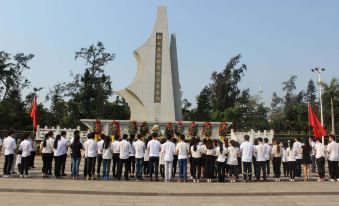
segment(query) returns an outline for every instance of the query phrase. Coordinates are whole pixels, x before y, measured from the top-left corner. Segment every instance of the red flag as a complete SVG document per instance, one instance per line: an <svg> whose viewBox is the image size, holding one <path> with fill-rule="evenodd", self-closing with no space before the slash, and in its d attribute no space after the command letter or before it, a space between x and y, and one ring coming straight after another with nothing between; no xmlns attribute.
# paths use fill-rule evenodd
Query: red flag
<svg viewBox="0 0 339 206"><path fill-rule="evenodd" d="M36 106L37 108L36 100L36 96L34 96L33 105L32 103L31 117L33 122L33 126L36 131L37 128L37 110Z"/></svg>
<svg viewBox="0 0 339 206"><path fill-rule="evenodd" d="M308 119L309 123L313 128L314 137L319 138L326 135L327 133L327 132L322 126L320 122L314 112L310 104L308 102Z"/></svg>

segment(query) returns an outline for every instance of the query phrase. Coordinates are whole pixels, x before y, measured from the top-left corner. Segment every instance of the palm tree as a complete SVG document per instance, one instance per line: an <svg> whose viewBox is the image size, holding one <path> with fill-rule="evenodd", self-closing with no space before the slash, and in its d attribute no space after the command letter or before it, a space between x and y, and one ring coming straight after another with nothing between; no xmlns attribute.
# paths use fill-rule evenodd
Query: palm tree
<svg viewBox="0 0 339 206"><path fill-rule="evenodd" d="M339 82L337 78L332 78L332 79L329 85L323 82L321 82L321 86L323 87L324 91L323 96L326 97L330 99L331 111L332 129L332 134L335 135L335 130L334 105L335 98L339 93Z"/></svg>

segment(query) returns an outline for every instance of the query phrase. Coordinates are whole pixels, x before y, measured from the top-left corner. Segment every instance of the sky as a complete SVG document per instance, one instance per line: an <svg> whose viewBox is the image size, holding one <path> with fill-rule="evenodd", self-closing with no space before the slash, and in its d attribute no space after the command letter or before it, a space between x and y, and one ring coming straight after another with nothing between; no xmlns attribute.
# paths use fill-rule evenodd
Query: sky
<svg viewBox="0 0 339 206"><path fill-rule="evenodd" d="M296 85L298 90L305 89L310 79L317 80L317 76L309 70L315 67L327 68L322 77L328 83L333 76L339 78L339 1L335 0L320 1L316 0L209 0L107 0L0 0L1 9L0 16L0 50L14 54L18 52L31 53L36 55L30 64L32 69L23 74L32 82L32 87L44 87L40 94L43 98L57 82L71 81L70 73L82 73L85 67L84 62L74 60L75 52L98 41L103 42L107 51L116 53L116 59L105 67L105 72L111 76L113 89L117 91L126 87L131 83L136 72L136 61L131 53L144 43L151 33L155 20L157 6L167 6L169 33L176 33L180 79L184 98L195 104L195 99L203 87L210 83L210 76L213 71L221 71L231 57L241 53L241 63L246 64L248 69L240 84L240 88L249 88L252 95L258 94L259 86L262 85L264 102L269 106L274 90L282 96L281 83L293 75L298 75Z"/></svg>

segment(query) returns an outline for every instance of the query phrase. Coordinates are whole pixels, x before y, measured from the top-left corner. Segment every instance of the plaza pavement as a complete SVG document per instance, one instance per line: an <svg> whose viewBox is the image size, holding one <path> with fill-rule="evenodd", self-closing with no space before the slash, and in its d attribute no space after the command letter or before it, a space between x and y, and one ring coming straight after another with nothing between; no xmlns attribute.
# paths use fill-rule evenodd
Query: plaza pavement
<svg viewBox="0 0 339 206"><path fill-rule="evenodd" d="M324 205L339 205L339 182L307 182L299 181L294 183L285 181L276 183L272 181L263 183L207 183L203 182L199 183L174 183L154 182L144 181L146 182L124 181L103 181L99 180L89 181L83 180L75 181L71 180L69 176L59 180L53 178L47 179L41 179L41 157L37 155L36 162L37 168L30 170L30 178L26 179L20 179L15 176L12 178L0 178L0 206L15 205L33 205L37 206L56 205L115 205L119 206L130 205L143 205L147 206L158 205L192 205L196 206L203 205L223 206L232 205L252 206L263 205ZM0 158L0 166L1 172L3 165L3 154ZM68 158L66 173L70 174L69 167L70 163Z"/></svg>

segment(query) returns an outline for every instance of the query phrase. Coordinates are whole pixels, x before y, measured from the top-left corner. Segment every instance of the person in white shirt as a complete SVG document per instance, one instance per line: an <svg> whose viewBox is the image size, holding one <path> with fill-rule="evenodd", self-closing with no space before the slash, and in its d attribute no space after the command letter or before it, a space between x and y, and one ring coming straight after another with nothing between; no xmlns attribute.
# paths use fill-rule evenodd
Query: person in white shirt
<svg viewBox="0 0 339 206"><path fill-rule="evenodd" d="M287 142L283 142L283 147L281 147L282 151L281 150L282 154L282 158L283 170L284 177L287 178L289 175L289 167L287 158L287 154L286 149L288 148L288 144Z"/></svg>
<svg viewBox="0 0 339 206"><path fill-rule="evenodd" d="M104 140L102 154L102 164L103 168L102 172L103 180L107 181L109 178L110 169L110 165L112 160L113 152L113 146L111 143L111 138L108 136L106 136Z"/></svg>
<svg viewBox="0 0 339 206"><path fill-rule="evenodd" d="M269 140L268 138L264 138L264 144L266 152L265 156L266 164L266 174L268 178L270 174L270 167L271 153L272 147L269 143L268 144Z"/></svg>
<svg viewBox="0 0 339 206"><path fill-rule="evenodd" d="M16 142L14 138L15 136L15 131L11 130L8 134L8 137L4 139L3 143L3 147L5 158L3 170L3 177L7 178L7 177L11 176L12 165L14 160L14 156L16 147Z"/></svg>
<svg viewBox="0 0 339 206"><path fill-rule="evenodd" d="M192 166L192 172L193 182L199 182L200 180L201 174L202 158L203 150L202 146L199 145L200 139L195 137L194 142L190 149L190 154L192 157L192 163L191 168Z"/></svg>
<svg viewBox="0 0 339 206"><path fill-rule="evenodd" d="M61 177L61 171L63 156L62 158L63 152L63 143L61 139L61 135L57 135L54 141L53 146L54 156L55 168L55 172L54 172L56 179L60 179Z"/></svg>
<svg viewBox="0 0 339 206"><path fill-rule="evenodd" d="M281 142L279 140L275 140L271 152L273 167L274 176L275 176L277 182L280 181L281 173L281 169L280 171L281 166L281 162L283 151L283 149L280 144Z"/></svg>
<svg viewBox="0 0 339 206"><path fill-rule="evenodd" d="M153 134L152 132L152 140L148 142L147 147L147 148L149 151L149 174L151 181L153 181L152 177L153 171L154 169L156 180L157 181L159 181L158 177L158 173L159 159L161 148L161 144L157 139L158 135L155 131Z"/></svg>
<svg viewBox="0 0 339 206"><path fill-rule="evenodd" d="M146 138L145 141L145 149L144 156L143 171L145 177L149 177L149 166L150 168L149 163L149 149L147 148L148 142L152 139L151 136L151 135L147 137L144 138Z"/></svg>
<svg viewBox="0 0 339 206"><path fill-rule="evenodd" d="M296 158L298 154L297 148L293 146L294 144L295 143L293 139L289 141L289 146L286 151L287 159L289 167L290 179L291 182L294 182L297 170L296 163Z"/></svg>
<svg viewBox="0 0 339 206"><path fill-rule="evenodd" d="M216 152L213 142L211 139L208 139L206 142L204 149L205 159L205 176L207 180L208 183L211 183L214 175L213 173L214 169L215 156Z"/></svg>
<svg viewBox="0 0 339 206"><path fill-rule="evenodd" d="M22 168L21 163L21 159L22 157L21 156L22 152L20 151L19 150L16 156L16 164L20 175L21 173L22 169L21 171Z"/></svg>
<svg viewBox="0 0 339 206"><path fill-rule="evenodd" d="M163 144L161 153L162 152L164 156L165 174L165 182L169 182L172 181L172 169L173 165L174 155L176 152L176 148L175 144L171 141L172 139L172 137L168 136L167 139L167 141Z"/></svg>
<svg viewBox="0 0 339 206"><path fill-rule="evenodd" d="M316 160L318 171L319 178L318 181L320 182L324 181L325 175L325 146L321 143L319 138L317 138L315 148L315 152Z"/></svg>
<svg viewBox="0 0 339 206"><path fill-rule="evenodd" d="M300 178L301 176L302 166L301 168L302 162L302 145L304 145L300 142L300 138L299 137L294 139L295 141L293 145L293 146L297 152L299 154L296 157L296 177Z"/></svg>
<svg viewBox="0 0 339 206"><path fill-rule="evenodd" d="M125 180L129 180L128 174L129 168L129 155L132 149L132 148L131 144L127 141L128 136L127 134L123 134L123 138L119 145L120 149L120 154L119 158L120 158L118 174L118 180L121 180L122 172L123 165L125 168L124 174Z"/></svg>
<svg viewBox="0 0 339 206"><path fill-rule="evenodd" d="M261 170L263 173L263 179L265 182L267 177L266 174L266 158L268 150L266 150L265 146L261 137L259 137L258 140L259 144L255 147L256 159L258 165L258 169L257 178L256 176L257 181L260 181L260 176Z"/></svg>
<svg viewBox="0 0 339 206"><path fill-rule="evenodd" d="M314 140L311 136L309 139L310 144L312 148L311 159L312 163L311 168L312 168L312 172L315 173L316 171L316 164L315 151L314 146L315 148L315 138Z"/></svg>
<svg viewBox="0 0 339 206"><path fill-rule="evenodd" d="M251 181L252 175L252 159L254 147L252 143L249 142L250 137L249 135L245 135L244 138L245 141L240 145L241 158L243 165L243 172L244 182L246 182L248 175L249 181Z"/></svg>
<svg viewBox="0 0 339 206"><path fill-rule="evenodd" d="M104 134L100 134L100 141L97 142L97 166L96 170L98 179L100 179L100 172L103 160L103 147L104 141L106 137Z"/></svg>
<svg viewBox="0 0 339 206"><path fill-rule="evenodd" d="M50 163L50 161L52 161L53 143L52 139L50 139L50 133L46 133L45 136L44 140L42 141L40 145L40 149L41 151L43 164L42 169L42 174L43 178L47 177L49 176L48 171Z"/></svg>
<svg viewBox="0 0 339 206"><path fill-rule="evenodd" d="M233 140L230 141L230 145L227 149L227 151L228 157L227 162L230 168L229 169L229 174L230 182L235 183L236 181L236 177L238 169L238 158L240 155L240 151L238 147L237 148L237 143Z"/></svg>
<svg viewBox="0 0 339 206"><path fill-rule="evenodd" d="M61 131L61 137L62 149L61 147L62 151L62 155L61 172L62 176L67 176L67 174L65 172L66 163L67 157L68 145L68 141L66 137L66 133L67 134L65 131Z"/></svg>
<svg viewBox="0 0 339 206"><path fill-rule="evenodd" d="M133 146L135 153L136 171L136 175L137 181L139 181L143 180L142 177L143 165L145 149L145 143L143 142L143 138L141 134L137 134L137 140L133 145Z"/></svg>
<svg viewBox="0 0 339 206"><path fill-rule="evenodd" d="M330 142L327 146L328 158L328 162L329 172L331 179L331 181L335 181L335 180L339 181L339 170L338 166L339 158L339 144L335 142L335 137L334 135L330 135L329 138L329 142Z"/></svg>
<svg viewBox="0 0 339 206"><path fill-rule="evenodd" d="M34 137L29 137L28 140L31 144L32 145L30 153L31 153L30 155L30 159L29 168L37 168L34 165L35 158L36 154L36 141Z"/></svg>
<svg viewBox="0 0 339 206"><path fill-rule="evenodd" d="M130 134L129 142L131 145L131 150L129 156L129 174L131 178L133 178L135 173L135 150L133 146L133 145L135 142L135 134Z"/></svg>
<svg viewBox="0 0 339 206"><path fill-rule="evenodd" d="M93 133L88 134L88 140L84 142L84 147L87 159L87 180L92 180L94 179L95 169L95 165L97 153L97 142L94 140L95 136L95 132L91 132Z"/></svg>
<svg viewBox="0 0 339 206"><path fill-rule="evenodd" d="M112 145L113 147L113 155L112 160L113 160L112 164L112 168L113 178L116 178L118 173L118 170L119 166L118 166L120 159L119 160L120 152L120 145L119 147L120 142L120 138L119 137L115 137L117 138L113 141Z"/></svg>
<svg viewBox="0 0 339 206"><path fill-rule="evenodd" d="M180 135L180 141L176 146L176 154L178 155L178 159L179 177L179 182L183 181L186 182L187 180L187 162L189 155L189 146L185 141L185 135L181 134L183 135Z"/></svg>
<svg viewBox="0 0 339 206"><path fill-rule="evenodd" d="M28 176L28 172L30 161L30 157L32 149L32 145L30 141L28 141L29 134L26 134L23 138L22 142L20 143L19 150L22 154L21 155L21 172L20 177L23 177L23 174L26 179Z"/></svg>
<svg viewBox="0 0 339 206"><path fill-rule="evenodd" d="M48 175L51 176L52 174L52 168L54 157L53 147L54 145L54 140L55 140L53 131L49 131L48 133L49 135L49 139L52 145L51 159L48 166Z"/></svg>
<svg viewBox="0 0 339 206"><path fill-rule="evenodd" d="M159 157L159 164L160 176L163 178L165 178L165 163L164 159L163 146L165 140L163 138L161 142L160 140L161 145L161 149Z"/></svg>
<svg viewBox="0 0 339 206"><path fill-rule="evenodd" d="M216 146L216 154L217 158L216 162L217 168L218 182L225 182L225 169L226 161L227 149L222 142L217 143L219 144L217 148Z"/></svg>

